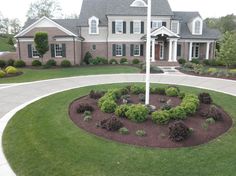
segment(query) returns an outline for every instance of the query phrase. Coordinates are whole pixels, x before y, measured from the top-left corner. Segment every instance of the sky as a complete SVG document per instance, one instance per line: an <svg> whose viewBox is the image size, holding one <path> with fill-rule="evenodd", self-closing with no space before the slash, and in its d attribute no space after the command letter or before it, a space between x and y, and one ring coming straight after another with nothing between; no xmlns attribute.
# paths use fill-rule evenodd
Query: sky
<svg viewBox="0 0 236 176"><path fill-rule="evenodd" d="M236 16L236 1L234 0L168 0L171 6L172 10L177 11L199 11L203 18L212 17L216 17L225 16L225 15L234 13ZM4 17L13 18L19 18L23 25L24 21L25 23L27 10L29 9L30 3L37 1L38 0L0 0L0 11ZM79 14L82 2L82 0L58 0L58 1L62 8L64 14L68 15L73 14Z"/></svg>

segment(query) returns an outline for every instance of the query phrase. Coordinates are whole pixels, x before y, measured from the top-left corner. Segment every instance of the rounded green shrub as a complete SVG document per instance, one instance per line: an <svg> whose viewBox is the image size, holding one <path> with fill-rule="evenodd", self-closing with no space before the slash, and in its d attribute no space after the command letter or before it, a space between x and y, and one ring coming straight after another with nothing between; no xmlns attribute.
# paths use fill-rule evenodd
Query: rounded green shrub
<svg viewBox="0 0 236 176"><path fill-rule="evenodd" d="M124 64L128 62L127 58L121 58L120 60L120 64Z"/></svg>
<svg viewBox="0 0 236 176"><path fill-rule="evenodd" d="M3 78L4 77L6 73L4 71L0 70L0 78Z"/></svg>
<svg viewBox="0 0 236 176"><path fill-rule="evenodd" d="M51 59L47 61L46 64L46 65L51 67L52 66L56 66L57 64L55 60L53 59Z"/></svg>
<svg viewBox="0 0 236 176"><path fill-rule="evenodd" d="M117 107L117 105L115 101L113 100L106 100L102 103L101 108L101 110L106 113L111 113L115 112L115 111Z"/></svg>
<svg viewBox="0 0 236 176"><path fill-rule="evenodd" d="M15 74L19 71L14 67L10 66L5 69L5 70L7 74Z"/></svg>
<svg viewBox="0 0 236 176"><path fill-rule="evenodd" d="M32 62L32 66L37 67L41 66L43 64L38 60L33 60Z"/></svg>
<svg viewBox="0 0 236 176"><path fill-rule="evenodd" d="M140 60L135 58L135 59L132 60L132 64L135 64L136 65L140 63Z"/></svg>
<svg viewBox="0 0 236 176"><path fill-rule="evenodd" d="M109 62L109 64L114 64L112 65L118 64L118 61L115 59L110 59Z"/></svg>
<svg viewBox="0 0 236 176"><path fill-rule="evenodd" d="M4 68L6 66L6 62L4 60L0 60L0 68Z"/></svg>
<svg viewBox="0 0 236 176"><path fill-rule="evenodd" d="M166 89L165 92L167 96L174 97L178 96L179 91L178 90L178 89L174 87L170 87Z"/></svg>
<svg viewBox="0 0 236 176"><path fill-rule="evenodd" d="M170 113L169 115L168 111L164 110L165 111L160 110L158 111L156 111L152 113L152 119L154 123L163 124L167 124L169 122L170 118Z"/></svg>
<svg viewBox="0 0 236 176"><path fill-rule="evenodd" d="M143 121L147 120L147 116L149 111L148 112L148 108L140 104L136 105L131 105L127 112L125 114L129 120L133 120L132 121L140 123L141 122L145 122Z"/></svg>
<svg viewBox="0 0 236 176"><path fill-rule="evenodd" d="M186 62L186 60L182 58L180 59L178 59L178 63L181 65L185 64Z"/></svg>
<svg viewBox="0 0 236 176"><path fill-rule="evenodd" d="M165 88L163 87L151 87L150 92L153 94L165 95Z"/></svg>
<svg viewBox="0 0 236 176"><path fill-rule="evenodd" d="M119 117L126 117L126 112L129 110L130 106L131 105L124 104L119 106L118 106L115 111L115 115Z"/></svg>
<svg viewBox="0 0 236 176"><path fill-rule="evenodd" d="M200 63L199 59L193 59L192 58L191 63L197 64L201 64Z"/></svg>
<svg viewBox="0 0 236 176"><path fill-rule="evenodd" d="M14 67L21 68L21 67L25 67L26 65L24 61L22 60L16 60L14 63Z"/></svg>
<svg viewBox="0 0 236 176"><path fill-rule="evenodd" d="M176 106L178 107L173 108L168 111L171 119L176 120L183 120L187 118L187 115L184 108L180 106Z"/></svg>
<svg viewBox="0 0 236 176"><path fill-rule="evenodd" d="M65 60L61 61L61 67L68 68L66 67L71 67L71 62L68 60Z"/></svg>
<svg viewBox="0 0 236 176"><path fill-rule="evenodd" d="M130 92L133 94L137 95L141 93L145 93L145 87L143 86L136 85L132 85L130 88Z"/></svg>

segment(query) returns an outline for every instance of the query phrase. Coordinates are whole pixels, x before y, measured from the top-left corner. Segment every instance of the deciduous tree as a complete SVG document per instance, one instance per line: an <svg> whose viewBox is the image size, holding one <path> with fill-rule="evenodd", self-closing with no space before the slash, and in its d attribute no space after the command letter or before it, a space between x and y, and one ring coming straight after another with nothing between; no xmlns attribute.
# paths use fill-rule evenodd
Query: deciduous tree
<svg viewBox="0 0 236 176"><path fill-rule="evenodd" d="M34 39L35 47L43 61L43 57L44 55L49 49L48 34L45 32L37 32L35 35Z"/></svg>

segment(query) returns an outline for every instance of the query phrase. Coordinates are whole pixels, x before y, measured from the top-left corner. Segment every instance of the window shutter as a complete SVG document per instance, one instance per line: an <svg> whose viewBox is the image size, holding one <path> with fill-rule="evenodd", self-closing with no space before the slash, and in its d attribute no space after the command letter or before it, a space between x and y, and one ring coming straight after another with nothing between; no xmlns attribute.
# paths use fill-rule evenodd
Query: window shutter
<svg viewBox="0 0 236 176"><path fill-rule="evenodd" d="M126 22L124 20L123 25L123 33L126 34Z"/></svg>
<svg viewBox="0 0 236 176"><path fill-rule="evenodd" d="M181 56L181 45L179 43L177 46L177 56Z"/></svg>
<svg viewBox="0 0 236 176"><path fill-rule="evenodd" d="M151 22L151 29L153 25L153 22Z"/></svg>
<svg viewBox="0 0 236 176"><path fill-rule="evenodd" d="M62 57L64 57L65 59L66 55L66 44L63 43L62 46Z"/></svg>
<svg viewBox="0 0 236 176"><path fill-rule="evenodd" d="M123 53L122 51L124 57L125 55L126 57L126 45L124 43L122 47Z"/></svg>
<svg viewBox="0 0 236 176"><path fill-rule="evenodd" d="M112 47L113 54L111 55L116 56L116 44L113 44Z"/></svg>
<svg viewBox="0 0 236 176"><path fill-rule="evenodd" d="M143 53L144 45L142 43L140 46L140 56L143 56L144 52Z"/></svg>
<svg viewBox="0 0 236 176"><path fill-rule="evenodd" d="M51 44L51 57L54 58L55 56L55 51L54 44Z"/></svg>
<svg viewBox="0 0 236 176"><path fill-rule="evenodd" d="M112 34L115 34L115 22L113 20L112 25Z"/></svg>
<svg viewBox="0 0 236 176"><path fill-rule="evenodd" d="M134 44L131 44L130 47L130 56L134 56Z"/></svg>
<svg viewBox="0 0 236 176"><path fill-rule="evenodd" d="M141 25L141 33L144 34L144 22L142 20Z"/></svg>
<svg viewBox="0 0 236 176"><path fill-rule="evenodd" d="M28 44L28 58L32 58L32 45L30 44Z"/></svg>
<svg viewBox="0 0 236 176"><path fill-rule="evenodd" d="M162 22L162 26L165 26L166 28L166 22Z"/></svg>
<svg viewBox="0 0 236 176"><path fill-rule="evenodd" d="M131 21L130 24L130 33L133 34L133 21Z"/></svg>

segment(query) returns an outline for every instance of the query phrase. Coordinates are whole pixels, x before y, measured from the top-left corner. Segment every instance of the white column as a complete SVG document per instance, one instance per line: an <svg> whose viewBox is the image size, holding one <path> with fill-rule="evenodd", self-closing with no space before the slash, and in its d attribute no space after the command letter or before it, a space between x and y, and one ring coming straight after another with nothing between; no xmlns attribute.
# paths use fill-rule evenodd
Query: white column
<svg viewBox="0 0 236 176"><path fill-rule="evenodd" d="M192 59L192 47L193 43L191 41L189 44L189 61L193 60Z"/></svg>
<svg viewBox="0 0 236 176"><path fill-rule="evenodd" d="M155 39L152 39L152 62L155 62Z"/></svg>
<svg viewBox="0 0 236 176"><path fill-rule="evenodd" d="M169 60L167 61L171 62L172 60L172 41L173 40L169 39Z"/></svg>
<svg viewBox="0 0 236 176"><path fill-rule="evenodd" d="M176 62L177 60L177 40L174 40L173 44L174 42L173 47L173 61Z"/></svg>
<svg viewBox="0 0 236 176"><path fill-rule="evenodd" d="M206 51L206 60L210 59L209 58L209 54L210 46L210 42L207 42Z"/></svg>
<svg viewBox="0 0 236 176"><path fill-rule="evenodd" d="M146 54L146 84L145 88L146 86L145 99L145 104L148 105L149 105L150 91L150 59L151 61L150 57L151 51L150 52L151 46L150 48L151 40L151 0L148 0L147 3L148 3L147 6L148 6L147 9L147 37Z"/></svg>

